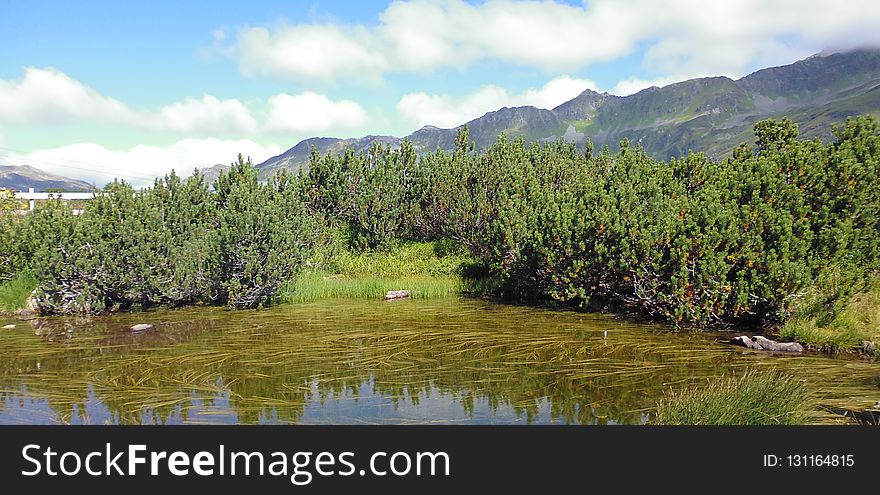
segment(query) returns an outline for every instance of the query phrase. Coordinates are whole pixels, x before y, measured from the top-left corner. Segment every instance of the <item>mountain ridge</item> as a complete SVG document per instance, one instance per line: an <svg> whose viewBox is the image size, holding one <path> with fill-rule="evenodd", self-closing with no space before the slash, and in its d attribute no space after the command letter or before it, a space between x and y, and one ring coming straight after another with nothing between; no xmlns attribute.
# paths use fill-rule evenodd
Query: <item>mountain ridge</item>
<svg viewBox="0 0 880 495"><path fill-rule="evenodd" d="M30 187L37 191L44 191L48 189L72 192L90 192L96 190L95 186L85 181L66 177L50 173L28 165L0 165L0 188L8 189L14 191L27 191Z"/></svg>
<svg viewBox="0 0 880 495"><path fill-rule="evenodd" d="M822 52L790 64L761 69L735 80L725 76L713 76L690 79L661 87L653 86L626 97L587 89L576 97L549 110L528 106L500 108L456 127L444 128L427 125L404 137L381 136L380 143L396 146L408 138L418 152L453 148L455 135L462 126L468 126L470 138L479 150L491 146L502 132L511 137L521 137L527 142L563 139L583 145L588 138L598 147L607 146L615 150L622 138L641 144L649 154L661 160L681 156L692 150L703 152L715 158L726 156L739 143L751 140L753 123L765 118L788 116L800 125L802 137L831 139L831 125L857 114L866 113L880 117L880 48L862 48L843 52ZM257 165L264 177L281 168L297 169L306 164L313 144L319 153L338 152L350 146L357 151L366 149L377 140L375 135L358 138L311 138L303 140L288 150Z"/></svg>

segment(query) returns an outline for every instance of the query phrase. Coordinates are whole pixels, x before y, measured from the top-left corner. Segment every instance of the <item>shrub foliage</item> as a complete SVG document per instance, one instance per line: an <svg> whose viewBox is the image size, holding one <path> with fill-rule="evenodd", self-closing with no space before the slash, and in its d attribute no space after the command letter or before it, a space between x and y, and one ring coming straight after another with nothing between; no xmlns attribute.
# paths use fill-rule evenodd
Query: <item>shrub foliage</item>
<svg viewBox="0 0 880 495"><path fill-rule="evenodd" d="M502 137L488 149L476 153L465 128L456 139L454 150L419 153L406 141L397 149L376 145L365 151L311 156L307 172L296 175L281 174L264 184L251 164L240 159L210 187L197 173L185 182L172 174L140 192L121 182L112 184L76 218L58 204L46 204L31 216L2 222L0 278L31 267L39 279L42 307L53 312L97 312L116 307L218 303L241 309L271 303L278 291L314 253L329 228L345 231L351 250L385 250L402 240L451 240L464 245L499 282L501 295L527 301L549 300L581 307L602 306L686 325L721 325L735 323L772 323L786 318L804 295L833 311L877 269L880 252L880 129L872 117L858 117L836 129L833 143L797 139L797 126L788 119L763 121L755 125L756 145L742 144L725 160L713 160L697 152L669 161L654 160L637 145L623 141L617 154L560 141L536 145Z"/></svg>

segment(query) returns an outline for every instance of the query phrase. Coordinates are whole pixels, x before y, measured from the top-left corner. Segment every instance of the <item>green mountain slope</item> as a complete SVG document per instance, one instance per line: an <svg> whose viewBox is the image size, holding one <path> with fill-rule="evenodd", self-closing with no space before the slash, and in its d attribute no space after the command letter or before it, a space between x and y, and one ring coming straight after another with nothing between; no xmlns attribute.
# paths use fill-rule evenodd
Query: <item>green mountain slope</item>
<svg viewBox="0 0 880 495"><path fill-rule="evenodd" d="M471 138L480 149L491 145L501 133L530 141L564 139L579 143L591 140L596 147L608 146L614 150L623 138L640 144L653 156L664 159L685 155L689 150L704 152L716 158L724 157L739 143L751 140L753 123L765 118L788 116L800 125L801 137L831 139L831 126L857 114L872 114L880 117L880 49L860 49L842 53L821 53L789 65L763 69L737 80L724 77L697 78L659 88L651 87L633 95L623 97L587 90L577 97L551 110L528 107L502 108L466 123ZM322 153L340 151L349 146L361 151L375 141L397 146L402 139L389 136L368 136L356 139L312 138L257 166L267 175L282 167L295 169L307 163L309 151L313 145ZM444 129L426 125L407 137L420 152L452 148L458 128Z"/></svg>

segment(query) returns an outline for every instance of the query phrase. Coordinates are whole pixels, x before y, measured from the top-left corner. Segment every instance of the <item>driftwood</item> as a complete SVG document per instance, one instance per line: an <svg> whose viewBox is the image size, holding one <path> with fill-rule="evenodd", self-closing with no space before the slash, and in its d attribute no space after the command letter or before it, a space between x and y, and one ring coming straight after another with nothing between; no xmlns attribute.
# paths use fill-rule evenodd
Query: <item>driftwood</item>
<svg viewBox="0 0 880 495"><path fill-rule="evenodd" d="M17 326L14 324L8 324L1 327L4 329L13 329Z"/></svg>
<svg viewBox="0 0 880 495"><path fill-rule="evenodd" d="M779 352L802 352L804 349L801 344L794 342L777 342L766 338L762 336L757 336L751 337L744 335L735 337L731 339L730 343L755 350L761 350Z"/></svg>
<svg viewBox="0 0 880 495"><path fill-rule="evenodd" d="M395 291L388 291L383 299L387 300L391 300L402 299L410 297L410 290L397 290Z"/></svg>
<svg viewBox="0 0 880 495"><path fill-rule="evenodd" d="M135 332L140 332L153 330L155 328L153 325L149 324L137 324L131 327L130 326L130 331Z"/></svg>

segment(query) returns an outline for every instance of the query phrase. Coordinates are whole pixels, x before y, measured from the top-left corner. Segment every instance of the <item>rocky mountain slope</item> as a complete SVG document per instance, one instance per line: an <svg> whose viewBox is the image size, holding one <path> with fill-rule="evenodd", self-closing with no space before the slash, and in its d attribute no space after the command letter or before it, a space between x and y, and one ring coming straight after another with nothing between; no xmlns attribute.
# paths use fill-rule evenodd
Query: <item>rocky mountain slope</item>
<svg viewBox="0 0 880 495"><path fill-rule="evenodd" d="M0 166L0 188L16 191L26 191L32 187L36 191L43 191L52 190L72 192L88 192L96 189L93 185L81 180L73 179L49 173L30 166L22 165L20 166Z"/></svg>
<svg viewBox="0 0 880 495"><path fill-rule="evenodd" d="M880 49L862 49L841 53L821 53L789 65L764 69L736 80L725 77L696 78L660 88L651 87L633 95L622 97L588 90L577 97L551 110L530 107L502 108L466 123L471 138L480 149L490 146L502 132L511 137L521 137L530 142L563 138L581 144L590 139L596 147L608 146L614 150L623 138L640 143L652 156L665 159L686 154L689 150L700 151L717 158L725 156L739 143L752 139L752 125L763 118L788 116L799 123L802 137L831 138L831 125L856 114L872 114L880 117ZM284 153L258 165L265 177L282 167L296 169L306 164L312 147L320 153L335 152L351 147L358 151L368 148L375 141L396 146L403 139L391 136L368 136L354 139L312 138L303 141ZM451 148L458 128L444 129L426 126L405 137L421 152Z"/></svg>

